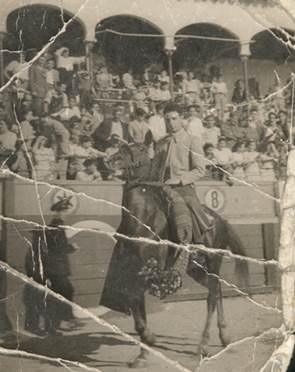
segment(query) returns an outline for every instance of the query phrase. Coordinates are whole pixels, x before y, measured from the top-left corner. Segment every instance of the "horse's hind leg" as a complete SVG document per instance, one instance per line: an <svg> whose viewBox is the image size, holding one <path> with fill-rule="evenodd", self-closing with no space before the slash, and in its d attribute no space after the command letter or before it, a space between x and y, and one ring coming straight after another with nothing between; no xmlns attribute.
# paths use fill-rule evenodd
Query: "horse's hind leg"
<svg viewBox="0 0 295 372"><path fill-rule="evenodd" d="M227 325L225 320L223 304L222 292L220 283L218 283L218 287L217 302L217 322L219 331L219 335L222 345L225 347L230 344L231 340L229 335L227 331Z"/></svg>
<svg viewBox="0 0 295 372"><path fill-rule="evenodd" d="M211 333L209 333L211 325L214 312L216 307L217 301L218 282L218 278L217 278L213 276L209 276L208 279L208 289L209 291L207 299L207 316L205 326L202 335L198 350L198 354L203 355L208 355L208 349L207 351L210 334Z"/></svg>

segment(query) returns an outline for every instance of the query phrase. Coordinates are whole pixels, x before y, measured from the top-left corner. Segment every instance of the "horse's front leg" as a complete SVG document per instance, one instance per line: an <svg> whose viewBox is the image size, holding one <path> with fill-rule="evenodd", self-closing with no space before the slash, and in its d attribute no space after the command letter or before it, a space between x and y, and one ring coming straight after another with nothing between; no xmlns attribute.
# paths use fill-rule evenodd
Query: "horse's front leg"
<svg viewBox="0 0 295 372"><path fill-rule="evenodd" d="M149 346L154 345L156 341L156 337L147 327L147 322L145 304L145 299L143 294L142 297L138 299L133 299L131 306L132 314L134 319L135 329L140 337L141 342ZM142 368L147 366L147 360L149 352L146 348L141 347L140 353L134 360L129 363L129 368Z"/></svg>
<svg viewBox="0 0 295 372"><path fill-rule="evenodd" d="M223 304L222 293L221 286L219 282L219 287L217 301L217 320L219 331L219 335L221 342L224 347L228 346L230 344L231 340L230 336L227 330L227 325L225 320Z"/></svg>

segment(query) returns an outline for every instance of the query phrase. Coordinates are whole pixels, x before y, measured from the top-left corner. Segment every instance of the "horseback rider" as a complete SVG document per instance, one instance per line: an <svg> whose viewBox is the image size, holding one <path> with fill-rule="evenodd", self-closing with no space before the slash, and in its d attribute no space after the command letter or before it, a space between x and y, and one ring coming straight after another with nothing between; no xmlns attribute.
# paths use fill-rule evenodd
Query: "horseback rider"
<svg viewBox="0 0 295 372"><path fill-rule="evenodd" d="M168 134L156 144L154 158L151 171L151 180L164 183L163 191L170 201L170 217L172 211L172 217L177 243L189 244L193 242L195 243L208 244L208 233L214 228L213 218L203 209L195 190L196 182L200 180L205 174L205 160L201 143L199 138L191 135L186 132L183 127L183 119L181 110L176 104L170 104L165 107L164 116Z"/></svg>

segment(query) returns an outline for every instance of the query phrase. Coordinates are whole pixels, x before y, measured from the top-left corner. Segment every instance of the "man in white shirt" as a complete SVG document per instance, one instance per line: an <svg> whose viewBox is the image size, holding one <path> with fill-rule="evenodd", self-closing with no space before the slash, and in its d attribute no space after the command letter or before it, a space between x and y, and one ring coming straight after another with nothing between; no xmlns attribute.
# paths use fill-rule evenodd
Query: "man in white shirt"
<svg viewBox="0 0 295 372"><path fill-rule="evenodd" d="M150 117L148 123L149 128L152 133L154 142L157 142L162 138L166 136L167 134L166 126L164 118L164 104L160 103L156 105L156 114Z"/></svg>
<svg viewBox="0 0 295 372"><path fill-rule="evenodd" d="M188 114L189 116L185 125L185 129L190 135L198 137L201 141L202 143L203 141L203 137L204 129L202 121L200 118L201 113L201 109L200 106L196 105L192 105L188 107Z"/></svg>

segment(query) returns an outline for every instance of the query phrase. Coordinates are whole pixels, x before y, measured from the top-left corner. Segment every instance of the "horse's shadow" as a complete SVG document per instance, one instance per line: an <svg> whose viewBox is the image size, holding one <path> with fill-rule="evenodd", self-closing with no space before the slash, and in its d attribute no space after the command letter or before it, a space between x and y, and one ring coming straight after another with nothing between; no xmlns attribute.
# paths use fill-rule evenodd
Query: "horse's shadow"
<svg viewBox="0 0 295 372"><path fill-rule="evenodd" d="M52 358L60 358L85 364L100 365L102 362L104 366L116 366L123 365L123 362L110 360L111 361L101 360L99 358L92 358L91 355L98 355L98 351L101 346L124 346L133 345L132 343L121 339L116 335L103 332L99 334L87 333L67 335L52 336L42 339L35 337L20 339L16 339L15 342L4 343L0 345L8 349L19 350L34 354L40 355ZM40 363L48 363L48 362L40 360Z"/></svg>

